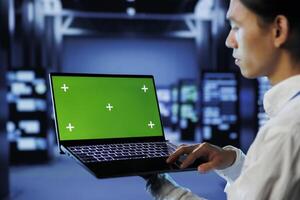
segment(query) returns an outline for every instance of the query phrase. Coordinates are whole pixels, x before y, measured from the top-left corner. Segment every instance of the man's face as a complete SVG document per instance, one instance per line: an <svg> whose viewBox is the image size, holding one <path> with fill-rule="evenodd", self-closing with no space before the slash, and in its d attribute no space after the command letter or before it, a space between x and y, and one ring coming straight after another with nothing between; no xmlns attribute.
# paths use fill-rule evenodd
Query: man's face
<svg viewBox="0 0 300 200"><path fill-rule="evenodd" d="M271 74L274 70L276 66L277 56L276 50L272 42L272 38L271 36L272 32L270 27L266 27L262 28L258 23L258 16L251 11L247 8L238 0L231 0L229 9L227 13L227 17L230 21L231 26L231 30L226 40L226 46L233 49L233 56L235 59L235 63L240 67L242 75L247 78L255 78L259 76L267 76Z"/></svg>

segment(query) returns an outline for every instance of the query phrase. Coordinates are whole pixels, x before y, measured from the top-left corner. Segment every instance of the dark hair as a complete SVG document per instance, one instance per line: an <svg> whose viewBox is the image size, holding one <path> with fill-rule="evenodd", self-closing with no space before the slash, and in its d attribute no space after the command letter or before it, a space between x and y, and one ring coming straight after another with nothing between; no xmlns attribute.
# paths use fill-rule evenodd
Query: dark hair
<svg viewBox="0 0 300 200"><path fill-rule="evenodd" d="M288 19L289 29L289 34L287 42L282 47L290 51L291 55L298 61L300 61L300 10L298 6L298 0L240 0L244 6L245 6L253 12L257 14L261 18L262 22L268 24L274 21L275 17L278 15L284 15Z"/></svg>

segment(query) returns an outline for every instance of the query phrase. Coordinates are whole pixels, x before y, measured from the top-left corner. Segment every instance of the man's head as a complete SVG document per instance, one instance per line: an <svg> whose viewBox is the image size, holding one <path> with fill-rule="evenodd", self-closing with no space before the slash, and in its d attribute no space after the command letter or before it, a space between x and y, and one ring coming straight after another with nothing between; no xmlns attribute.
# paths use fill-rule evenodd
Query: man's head
<svg viewBox="0 0 300 200"><path fill-rule="evenodd" d="M236 63L241 69L242 74L248 78L255 78L259 76L268 76L274 79L274 83L281 78L277 76L283 73L283 63L290 62L298 62L300 59L300 25L299 27L300 12L295 9L296 5L294 0L231 0L229 9L227 13L227 17L230 21L232 28L226 41L226 45L231 48L233 48L233 55L236 59Z"/></svg>

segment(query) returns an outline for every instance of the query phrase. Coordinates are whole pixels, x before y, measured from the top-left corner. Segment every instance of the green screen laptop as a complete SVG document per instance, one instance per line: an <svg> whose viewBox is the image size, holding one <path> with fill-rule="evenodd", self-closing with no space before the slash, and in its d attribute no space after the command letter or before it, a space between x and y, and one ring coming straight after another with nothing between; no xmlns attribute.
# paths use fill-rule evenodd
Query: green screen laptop
<svg viewBox="0 0 300 200"><path fill-rule="evenodd" d="M153 76L141 75L107 75L85 74L55 73L50 73L50 79L57 137L60 150L76 160L85 167L97 177L100 178L135 175L147 173L153 173L171 171L179 171L178 163L171 165L167 165L165 161L169 154L175 150L175 146L165 140L163 129L161 121ZM186 170L196 169L196 166L192 166Z"/></svg>

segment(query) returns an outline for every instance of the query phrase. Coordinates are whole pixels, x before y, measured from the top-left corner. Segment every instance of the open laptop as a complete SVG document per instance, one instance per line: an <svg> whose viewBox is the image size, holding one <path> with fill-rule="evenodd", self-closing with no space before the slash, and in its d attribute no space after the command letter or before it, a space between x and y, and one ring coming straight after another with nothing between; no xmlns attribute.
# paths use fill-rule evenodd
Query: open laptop
<svg viewBox="0 0 300 200"><path fill-rule="evenodd" d="M153 76L147 75L110 75L88 74L60 73L50 73L50 81L52 96L55 119L56 132L60 151L68 155L76 160L98 178L118 177L122 176L139 175L153 173L182 171L179 167L180 161L170 165L165 162L170 153L174 151L176 146L166 141L161 121L157 98L155 85ZM198 160L194 165L183 170L195 170L202 160Z"/></svg>

